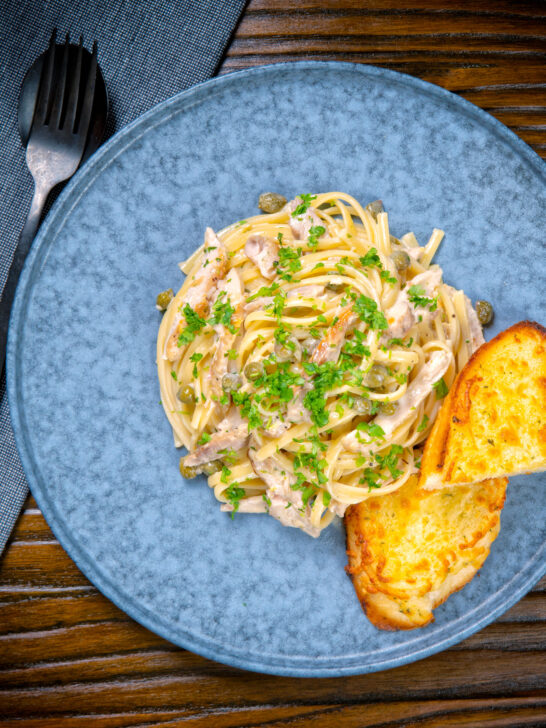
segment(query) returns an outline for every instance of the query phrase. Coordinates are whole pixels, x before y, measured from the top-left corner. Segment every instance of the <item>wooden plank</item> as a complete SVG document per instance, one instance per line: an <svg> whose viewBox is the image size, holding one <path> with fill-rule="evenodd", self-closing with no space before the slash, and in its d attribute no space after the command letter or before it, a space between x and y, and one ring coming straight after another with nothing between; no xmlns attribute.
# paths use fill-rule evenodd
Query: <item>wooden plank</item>
<svg viewBox="0 0 546 728"><path fill-rule="evenodd" d="M161 709L165 707L212 708L220 703L226 708L280 703L346 703L379 700L397 700L402 695L411 700L426 700L441 696L462 698L524 696L546 687L546 654L516 652L508 654L495 650L484 650L480 652L445 652L414 664L375 674L334 679L297 680L291 678L269 677L221 666L183 652L190 663L193 659L201 664L197 672L177 670L167 676L134 678L121 675L115 680L82 682L81 678L66 685L55 684L50 687L5 687L0 698L4 717L90 712L100 705L103 712L120 713L128 705L141 710Z"/></svg>
<svg viewBox="0 0 546 728"><path fill-rule="evenodd" d="M510 39L546 41L545 22L538 22L535 17L496 15L466 12L452 13L449 17L449 31L446 27L444 15L425 11L396 12L387 14L370 12L364 9L354 9L341 12L306 12L248 13L244 15L237 31L237 38L258 38L278 36L305 38L311 36L380 36L389 33L390 37L403 38L409 36L440 36L451 43L453 37L467 35L484 40L502 37Z"/></svg>
<svg viewBox="0 0 546 728"><path fill-rule="evenodd" d="M179 709L151 711L127 711L123 714L109 715L99 714L68 716L62 718L62 728L147 728L151 726L190 728L237 728L241 726L266 726L270 728L279 728L289 725L306 728L328 727L342 725L346 728L393 728L408 728L414 725L437 728L463 724L469 728L486 725L495 728L506 726L514 728L516 719L518 726L539 726L544 717L545 701L540 698L515 698L495 701L493 706L489 700L463 700L455 701L439 700L419 702L371 703L358 703L345 706L317 704L304 706L290 705L243 707L231 713L223 710L197 711ZM2 728L58 728L59 717L50 718L25 718L20 721L3 721Z"/></svg>
<svg viewBox="0 0 546 728"><path fill-rule="evenodd" d="M30 595L20 594L18 599L3 600L0 593L0 635L30 631L40 631L61 627L68 627L83 623L89 623L111 621L129 621L128 617L111 602L95 590L53 596L36 594Z"/></svg>
<svg viewBox="0 0 546 728"><path fill-rule="evenodd" d="M74 563L67 555L62 546L55 541L33 543L13 541L3 556L1 564L0 576L3 584L12 586L37 585L74 586L85 585L89 583Z"/></svg>
<svg viewBox="0 0 546 728"><path fill-rule="evenodd" d="M364 3L360 0L251 0L246 11L247 15L257 12L271 14L280 11L295 11L299 12L313 10L319 12L335 11L340 13L345 10L357 10L361 12L388 11L402 12L435 11L446 16L445 21L449 23L449 16L455 12L460 12L487 15L493 18L498 15L519 16L530 16L537 20L545 19L544 1L540 0L528 2L520 0L516 3L512 0L498 0L488 3L478 3L467 0L450 0L448 5L445 0L416 0L402 4L399 0L368 0Z"/></svg>

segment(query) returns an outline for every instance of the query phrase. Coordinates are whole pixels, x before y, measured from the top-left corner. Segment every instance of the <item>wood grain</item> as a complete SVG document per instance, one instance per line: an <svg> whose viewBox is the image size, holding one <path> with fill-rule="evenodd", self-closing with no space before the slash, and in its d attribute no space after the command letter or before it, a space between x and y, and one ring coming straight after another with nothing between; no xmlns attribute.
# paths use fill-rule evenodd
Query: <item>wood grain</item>
<svg viewBox="0 0 546 728"><path fill-rule="evenodd" d="M58 544L31 497L0 563L0 725L4 728L140 728L149 726L235 728L244 726L375 728L422 726L428 728L546 726L546 579L495 623L455 647L417 663L372 675L333 679L294 680L249 673L218 664L171 645L132 621L93 588ZM249 5L219 72L223 73L266 63L310 59L351 61L374 64L414 75L458 93L496 116L542 155L546 157L546 2L415 0L402 3L396 0L253 0Z"/></svg>

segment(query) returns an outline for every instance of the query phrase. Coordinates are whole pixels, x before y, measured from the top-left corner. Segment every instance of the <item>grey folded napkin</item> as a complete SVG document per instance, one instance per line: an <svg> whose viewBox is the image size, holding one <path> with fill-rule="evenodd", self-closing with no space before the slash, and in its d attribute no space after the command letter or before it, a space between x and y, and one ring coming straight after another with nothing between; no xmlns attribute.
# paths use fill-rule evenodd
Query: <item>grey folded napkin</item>
<svg viewBox="0 0 546 728"><path fill-rule="evenodd" d="M99 60L112 106L106 134L116 131L159 102L186 88L213 76L244 8L248 0L23 0L6 0L0 6L0 291L4 287L13 253L30 205L33 183L25 163L25 152L20 143L17 125L17 103L19 90L26 71L37 57L47 48L52 30L56 26L60 40L69 31L74 43L83 34L85 46L90 49L94 39L98 42ZM11 427L4 376L0 384L0 554L9 536L28 492L28 487L18 456Z"/></svg>

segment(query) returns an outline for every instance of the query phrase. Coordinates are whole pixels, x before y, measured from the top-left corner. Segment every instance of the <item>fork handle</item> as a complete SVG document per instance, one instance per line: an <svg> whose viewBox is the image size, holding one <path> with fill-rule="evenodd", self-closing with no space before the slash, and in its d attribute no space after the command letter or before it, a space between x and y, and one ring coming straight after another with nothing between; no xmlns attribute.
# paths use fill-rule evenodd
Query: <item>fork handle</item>
<svg viewBox="0 0 546 728"><path fill-rule="evenodd" d="M40 223L41 215L50 190L36 184L30 210L16 248L0 302L0 375L5 365L5 358L8 327L11 309L17 285L22 268Z"/></svg>

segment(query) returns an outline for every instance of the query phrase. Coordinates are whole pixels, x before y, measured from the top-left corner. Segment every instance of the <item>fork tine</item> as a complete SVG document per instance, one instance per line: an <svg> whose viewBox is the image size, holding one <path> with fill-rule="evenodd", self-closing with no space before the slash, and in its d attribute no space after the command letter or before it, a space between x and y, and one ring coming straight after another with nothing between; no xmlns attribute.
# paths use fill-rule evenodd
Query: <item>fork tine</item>
<svg viewBox="0 0 546 728"><path fill-rule="evenodd" d="M53 128L59 128L63 106L63 102L65 94L66 79L67 73L69 49L70 43L69 38L69 34L67 33L65 41L60 74L57 80L53 104L50 116L49 125Z"/></svg>
<svg viewBox="0 0 546 728"><path fill-rule="evenodd" d="M50 97L50 93L54 68L56 42L56 28L52 33L46 59L43 64L41 74L39 86L38 99L35 108L33 120L33 125L41 125L45 123Z"/></svg>
<svg viewBox="0 0 546 728"><path fill-rule="evenodd" d="M80 36L75 68L71 75L70 87L63 128L71 132L74 130L76 116L78 103L81 74L83 47L83 37Z"/></svg>
<svg viewBox="0 0 546 728"><path fill-rule="evenodd" d="M89 72L87 80L80 119L78 124L78 128L77 132L79 136L87 136L89 127L95 92L95 87L97 67L97 42L94 41Z"/></svg>

